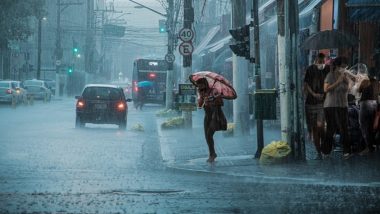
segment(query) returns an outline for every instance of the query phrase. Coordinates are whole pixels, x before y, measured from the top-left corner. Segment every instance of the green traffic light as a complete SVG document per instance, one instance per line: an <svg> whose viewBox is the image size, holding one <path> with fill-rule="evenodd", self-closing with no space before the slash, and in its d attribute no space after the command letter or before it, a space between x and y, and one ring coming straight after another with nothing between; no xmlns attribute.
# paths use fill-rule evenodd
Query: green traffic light
<svg viewBox="0 0 380 214"><path fill-rule="evenodd" d="M70 67L68 70L68 73L72 73L73 71L72 67L71 69Z"/></svg>
<svg viewBox="0 0 380 214"><path fill-rule="evenodd" d="M76 54L78 52L78 48L74 48L73 50Z"/></svg>

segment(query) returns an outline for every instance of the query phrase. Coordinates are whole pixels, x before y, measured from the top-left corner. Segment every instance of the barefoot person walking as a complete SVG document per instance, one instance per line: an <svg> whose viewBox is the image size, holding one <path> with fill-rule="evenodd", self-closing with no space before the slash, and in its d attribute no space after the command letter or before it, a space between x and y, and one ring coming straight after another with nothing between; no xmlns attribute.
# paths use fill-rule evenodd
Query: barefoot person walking
<svg viewBox="0 0 380 214"><path fill-rule="evenodd" d="M214 142L213 136L216 131L225 130L227 129L227 121L221 107L223 106L223 99L235 99L237 96L235 91L228 81L220 75L212 72L205 71L195 73L189 76L190 81L197 87L198 91L198 107L203 108L205 112L204 123L204 132L209 151L209 157L207 162L211 163L215 161L217 155L215 151Z"/></svg>

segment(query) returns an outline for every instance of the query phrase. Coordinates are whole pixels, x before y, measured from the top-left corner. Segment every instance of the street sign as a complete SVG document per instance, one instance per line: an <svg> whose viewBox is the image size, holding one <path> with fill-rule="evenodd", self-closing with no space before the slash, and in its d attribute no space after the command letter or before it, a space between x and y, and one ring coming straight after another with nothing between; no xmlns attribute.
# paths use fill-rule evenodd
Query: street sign
<svg viewBox="0 0 380 214"><path fill-rule="evenodd" d="M179 84L179 95L196 95L196 89L195 85L191 84Z"/></svg>
<svg viewBox="0 0 380 214"><path fill-rule="evenodd" d="M57 65L55 66L60 66L61 64L61 60L56 60L55 64Z"/></svg>
<svg viewBox="0 0 380 214"><path fill-rule="evenodd" d="M179 84L178 103L179 109L183 111L195 111L196 109L196 87L192 84Z"/></svg>
<svg viewBox="0 0 380 214"><path fill-rule="evenodd" d="M194 37L194 33L191 29L187 28L182 28L179 33L179 37L183 42L187 42L192 40Z"/></svg>
<svg viewBox="0 0 380 214"><path fill-rule="evenodd" d="M191 55L194 49L193 45L191 44L193 43L188 42L184 42L180 44L179 49L180 54L184 56L188 56Z"/></svg>
<svg viewBox="0 0 380 214"><path fill-rule="evenodd" d="M173 63L175 60L175 58L174 54L170 53L171 54L166 54L165 57L165 61L168 63Z"/></svg>

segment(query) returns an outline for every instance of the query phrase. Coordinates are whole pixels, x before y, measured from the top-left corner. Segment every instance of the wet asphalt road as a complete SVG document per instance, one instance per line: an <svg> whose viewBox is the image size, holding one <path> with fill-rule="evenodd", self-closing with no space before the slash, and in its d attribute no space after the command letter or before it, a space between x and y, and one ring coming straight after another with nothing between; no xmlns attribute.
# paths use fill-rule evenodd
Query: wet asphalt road
<svg viewBox="0 0 380 214"><path fill-rule="evenodd" d="M75 114L75 99L66 98L48 103L37 102L32 106L20 106L14 109L6 105L0 105L0 213L151 213L332 213L359 213L376 212L379 207L379 191L365 188L350 190L340 187L328 186L321 188L317 186L305 185L264 183L245 178L178 170L167 168L162 160L154 113L162 107L156 106L147 106L140 112L130 107L127 131L121 131L114 125L89 125L79 130L74 128ZM138 132L131 130L132 126L139 123L144 126L145 132Z"/></svg>

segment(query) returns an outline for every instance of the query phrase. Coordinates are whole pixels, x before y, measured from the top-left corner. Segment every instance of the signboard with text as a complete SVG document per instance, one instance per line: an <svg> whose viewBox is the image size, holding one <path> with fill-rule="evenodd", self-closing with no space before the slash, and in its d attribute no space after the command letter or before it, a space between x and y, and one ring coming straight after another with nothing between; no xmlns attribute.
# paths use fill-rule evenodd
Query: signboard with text
<svg viewBox="0 0 380 214"><path fill-rule="evenodd" d="M196 87L192 84L179 84L179 94L178 99L179 109L185 111L192 111L196 110Z"/></svg>
<svg viewBox="0 0 380 214"><path fill-rule="evenodd" d="M191 55L194 49L193 45L191 44L193 43L188 42L184 42L179 45L179 50L180 54L184 56L188 56Z"/></svg>

